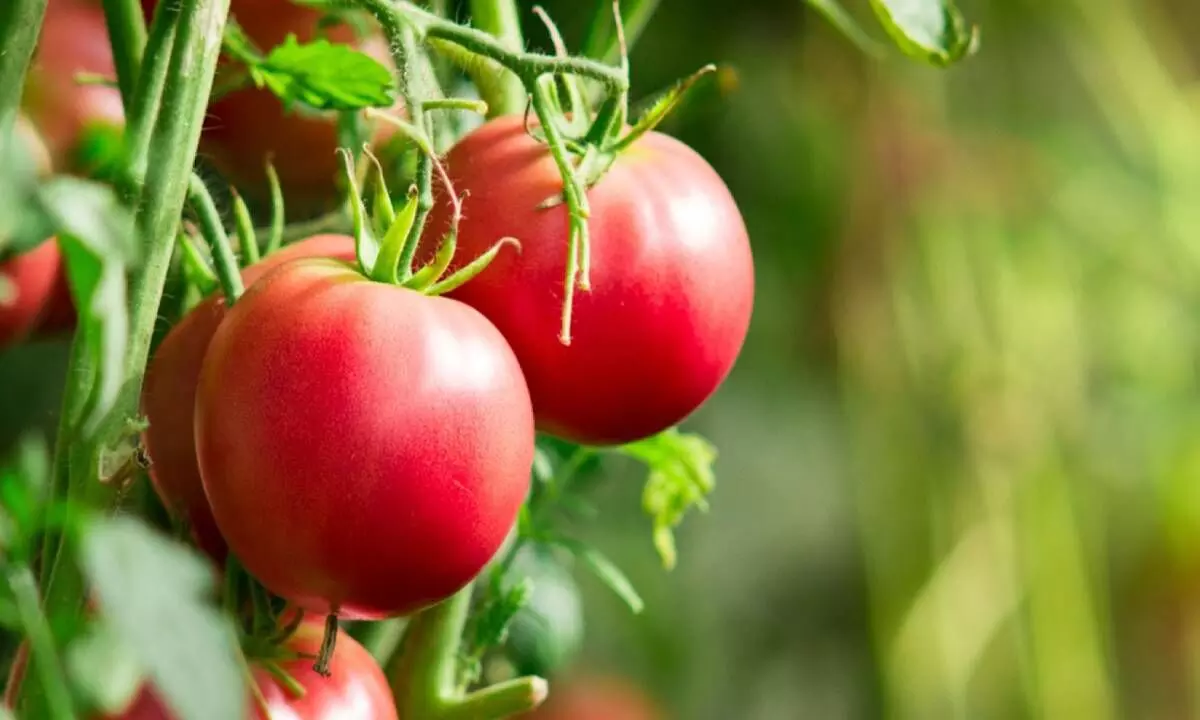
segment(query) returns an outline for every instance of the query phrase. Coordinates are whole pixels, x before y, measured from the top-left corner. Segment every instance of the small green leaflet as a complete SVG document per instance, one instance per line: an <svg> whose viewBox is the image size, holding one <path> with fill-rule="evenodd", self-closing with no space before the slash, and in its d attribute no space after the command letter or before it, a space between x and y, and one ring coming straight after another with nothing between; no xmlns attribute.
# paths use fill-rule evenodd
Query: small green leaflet
<svg viewBox="0 0 1200 720"><path fill-rule="evenodd" d="M610 560L596 549L582 542L567 538L553 538L549 543L566 549L596 577L612 591L637 615L644 609L644 602L624 573Z"/></svg>
<svg viewBox="0 0 1200 720"><path fill-rule="evenodd" d="M128 333L128 320L126 304L126 269L134 258L132 217L108 185L64 176L60 176L43 185L39 192L40 203L56 228L58 239L67 267L67 274L79 316L92 383L82 422L84 435L93 434L119 395Z"/></svg>
<svg viewBox="0 0 1200 720"><path fill-rule="evenodd" d="M677 558L673 530L682 520L687 511L694 507L706 512L708 507L706 498L715 486L715 477L712 466L716 458L716 449L700 435L682 433L673 428L652 437L616 448L615 451L640 460L647 465L649 472L643 495L643 509L652 518L654 543L665 567L669 570L675 566Z"/></svg>
<svg viewBox="0 0 1200 720"><path fill-rule="evenodd" d="M978 42L978 28L973 26L969 28L964 18L952 0L870 0L871 5L884 28L900 48L908 55L940 67L948 66L974 52Z"/></svg>
<svg viewBox="0 0 1200 720"><path fill-rule="evenodd" d="M972 54L978 44L978 28L968 24L952 0L868 0L884 29L894 42L906 55L939 67L946 67ZM880 45L862 30L838 0L805 0L808 4L821 14L836 28L869 55L878 56L881 51Z"/></svg>
<svg viewBox="0 0 1200 720"><path fill-rule="evenodd" d="M246 687L237 657L235 630L212 602L215 573L197 556L130 517L95 518L84 527L78 556L103 616L134 662L143 668L160 697L180 720L241 719L246 715Z"/></svg>
<svg viewBox="0 0 1200 720"><path fill-rule="evenodd" d="M492 648L501 645L506 641L509 628L514 618L526 604L532 592L532 580L525 578L515 584L505 587L505 578L493 572L483 591L464 631L464 644L460 658L460 680L462 685L469 686L479 679L482 668L482 658Z"/></svg>
<svg viewBox="0 0 1200 720"><path fill-rule="evenodd" d="M390 107L394 102L396 88L392 73L374 59L346 45L331 43L324 39L302 44L290 35L259 62L250 66L249 71L256 85L268 88L288 106L297 102L321 110L357 110L369 107Z"/></svg>

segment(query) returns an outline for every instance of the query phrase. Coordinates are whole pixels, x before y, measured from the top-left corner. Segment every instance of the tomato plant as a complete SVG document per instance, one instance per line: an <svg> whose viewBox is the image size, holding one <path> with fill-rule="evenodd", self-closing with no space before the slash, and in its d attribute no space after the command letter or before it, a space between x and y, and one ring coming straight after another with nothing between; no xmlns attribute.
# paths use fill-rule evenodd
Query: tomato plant
<svg viewBox="0 0 1200 720"><path fill-rule="evenodd" d="M683 420L715 390L734 364L747 332L753 299L753 268L746 230L733 198L714 170L690 148L665 135L650 132L619 157L610 171L588 192L591 209L591 290L575 296L572 340L568 346L559 341L560 314L567 263L567 206L541 207L563 189L553 156L528 132L519 116L493 120L458 142L445 161L456 190L465 196L459 255L465 262L483 252L496 236L513 236L522 243L522 253L500 257L475 280L451 293L493 321L514 347L528 379L540 430L587 444L618 444L651 435ZM436 207L429 226L436 232L445 231L448 204Z"/></svg>
<svg viewBox="0 0 1200 720"><path fill-rule="evenodd" d="M459 302L375 283L336 261L296 261L264 276L238 301L217 330L204 360L196 402L196 441L200 472L219 529L240 561L273 592L311 610L367 619L408 613L443 599L463 587L496 552L513 522L528 489L533 447L533 425L526 384L509 347L480 314Z"/></svg>
<svg viewBox="0 0 1200 720"><path fill-rule="evenodd" d="M196 457L193 426L196 389L205 352L227 310L223 297L212 297L193 308L167 335L157 349L147 371L140 404L149 424L141 437L150 462L149 475L159 496L170 510L185 522L198 545L215 558L222 559L225 554L225 545L212 517L200 478ZM304 257L326 257L349 260L354 258L353 239L342 235L319 235L287 246L242 271L243 282L250 286L270 270L286 262Z"/></svg>

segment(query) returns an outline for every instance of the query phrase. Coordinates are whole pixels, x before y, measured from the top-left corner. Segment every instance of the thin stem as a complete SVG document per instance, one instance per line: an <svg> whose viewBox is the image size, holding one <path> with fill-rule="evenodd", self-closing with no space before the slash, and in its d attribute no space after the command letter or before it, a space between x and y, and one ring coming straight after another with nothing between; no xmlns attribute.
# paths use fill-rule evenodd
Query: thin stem
<svg viewBox="0 0 1200 720"><path fill-rule="evenodd" d="M7 581L18 611L22 627L29 643L30 653L27 661L25 685L39 684L46 702L46 716L55 720L73 720L75 716L68 684L56 653L55 643L47 617L42 611L38 595L38 587L32 571L28 566L9 566L6 571ZM35 683L30 682L30 675L37 679Z"/></svg>
<svg viewBox="0 0 1200 720"><path fill-rule="evenodd" d="M537 53L525 53L509 49L496 38L487 33L446 20L403 0L357 0L360 5L377 15L386 28L386 18L401 16L415 27L425 40L440 39L453 43L475 54L491 58L519 76L528 92L538 77L551 73L568 73L596 80L613 93L628 91L628 79L620 70L596 61L580 57L561 58Z"/></svg>
<svg viewBox="0 0 1200 720"><path fill-rule="evenodd" d="M468 584L465 588L441 603L418 613L411 619L399 651L387 668L400 717L436 720L453 704L457 686L457 659L463 632L471 605L472 585Z"/></svg>
<svg viewBox="0 0 1200 720"><path fill-rule="evenodd" d="M154 162L148 165L146 181L137 202L135 220L142 261L132 269L130 285L130 330L123 367L122 389L110 414L94 437L81 442L77 429L79 413L89 395L92 375L92 360L77 336L67 374L68 379L63 402L68 415L64 418L57 441L54 468L68 480L67 497L85 506L111 507L118 489L98 481L102 458L128 444L129 420L136 416L150 346L181 213L221 44L211 41L223 34L229 0L183 0L179 5L175 41L171 44L170 65L157 119L150 146ZM58 544L53 556L44 559L52 565L44 588L46 612L52 616L82 612L84 594L84 582L76 564L63 562L64 544L48 537L49 548ZM31 717L44 717L44 693L28 693ZM166 30L157 23L155 29L160 35ZM177 3L160 3L161 10Z"/></svg>
<svg viewBox="0 0 1200 720"><path fill-rule="evenodd" d="M210 247L215 269L228 305L232 305L244 292L244 288L236 258L233 252L229 238L224 228L212 197L202 180L197 175L191 174L188 190L188 204L196 214L202 233Z"/></svg>
<svg viewBox="0 0 1200 720"><path fill-rule="evenodd" d="M583 55L607 62L617 61L621 52L619 39L616 34L608 31L608 19L613 18L612 0L598 0L590 31L584 44ZM632 47L642 33L660 4L660 0L621 0L621 15L628 47Z"/></svg>
<svg viewBox="0 0 1200 720"><path fill-rule="evenodd" d="M117 78L118 85L125 108L133 106L137 80L139 76L142 53L147 41L147 30L141 5L138 0L104 0L103 4Z"/></svg>
<svg viewBox="0 0 1200 720"><path fill-rule="evenodd" d="M502 45L510 50L519 52L525 49L518 10L515 0L471 0L470 7L473 23L478 29L495 37ZM494 90L485 99L488 103L490 117L519 113L525 105L526 94L520 78L512 74L506 74L501 80L492 86Z"/></svg>
<svg viewBox="0 0 1200 720"><path fill-rule="evenodd" d="M271 216L264 253L268 255L278 250L282 243L284 234L285 208L281 185L278 175L272 162L268 161L266 165L266 171L269 182L271 199ZM255 231L254 236L258 237L259 233Z"/></svg>
<svg viewBox="0 0 1200 720"><path fill-rule="evenodd" d="M587 289L587 279L581 271L581 258L589 254L589 242L587 220L589 213L586 194L580 187L552 113L545 89L539 86L532 94L533 108L539 119L550 151L564 181L563 193L568 207L569 225L568 255L564 280L564 296L559 340L562 344L569 345L571 341L571 321L576 287Z"/></svg>
<svg viewBox="0 0 1200 720"><path fill-rule="evenodd" d="M25 85L24 81L37 41L46 7L47 0L5 0L0 6L0 83L0 139L9 137L12 131Z"/></svg>
<svg viewBox="0 0 1200 720"><path fill-rule="evenodd" d="M128 175L123 190L130 201L136 200L144 185L155 120L158 116L171 60L180 8L176 2L158 3L142 59L141 70L138 76L132 104L126 106L127 129Z"/></svg>

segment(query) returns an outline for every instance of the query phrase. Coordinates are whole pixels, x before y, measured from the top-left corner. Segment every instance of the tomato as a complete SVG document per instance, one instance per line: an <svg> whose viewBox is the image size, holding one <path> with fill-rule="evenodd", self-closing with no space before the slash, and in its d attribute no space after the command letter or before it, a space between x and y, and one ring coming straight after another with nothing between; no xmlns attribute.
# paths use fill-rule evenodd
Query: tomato
<svg viewBox="0 0 1200 720"><path fill-rule="evenodd" d="M520 716L525 720L662 720L663 714L642 690L626 680L613 677L586 676L553 683L547 700L543 706L534 712Z"/></svg>
<svg viewBox="0 0 1200 720"><path fill-rule="evenodd" d="M344 264L328 260L301 260L282 266L261 279L237 302L218 329L204 360L196 402L196 444L201 476L215 519L232 552L269 590L311 611L367 619L406 614L439 601L465 586L500 548L528 491L534 448L533 418L527 388L515 357L499 332L478 313L460 302L370 281Z"/></svg>
<svg viewBox="0 0 1200 720"><path fill-rule="evenodd" d="M124 113L119 91L114 87L99 85L79 85L74 77L80 72L116 78L103 10L99 5L79 0L49 0L33 63L27 81L23 105L46 142L55 168L73 170L72 155L83 132L91 126L100 125L120 128L124 123Z"/></svg>
<svg viewBox="0 0 1200 720"><path fill-rule="evenodd" d="M747 334L753 299L753 265L746 229L731 194L714 170L693 150L666 135L651 132L632 146L590 192L591 291L575 293L572 344L565 346L558 341L568 238L567 206L539 209L539 204L562 191L559 173L547 150L525 132L522 117L503 117L490 121L461 140L449 153L445 163L457 193L464 198L456 268L477 257L500 238L509 235L521 241L521 253L501 253L485 271L450 295L482 311L502 332L515 350L529 383L539 429L582 444L617 444L648 436L680 422L705 401L729 373ZM427 258L448 226L449 210L443 194L431 218L422 251Z"/></svg>
<svg viewBox="0 0 1200 720"><path fill-rule="evenodd" d="M193 418L197 384L204 354L226 311L223 297L212 297L199 304L170 331L156 350L146 375L141 398L142 412L150 422L142 437L144 447L151 462L149 474L158 495L172 513L186 521L198 546L217 560L224 560L226 546L217 528L204 493L196 460ZM269 271L288 261L304 257L331 257L349 261L354 259L354 240L345 235L319 235L287 246L242 271L243 281L248 287Z"/></svg>
<svg viewBox="0 0 1200 720"><path fill-rule="evenodd" d="M60 272L61 256L57 243L52 238L21 254L10 257L0 262L0 349L25 337L36 325L53 293Z"/></svg>
<svg viewBox="0 0 1200 720"><path fill-rule="evenodd" d="M202 135L201 151L239 189L259 198L265 197L267 190L265 163L270 157L278 173L284 193L289 202L304 205L325 205L339 201L337 182L343 165L336 153L338 147L337 116L331 112L316 112L299 108L285 110L280 100L268 90L251 87L235 91L211 104ZM230 12L250 38L264 51L281 44L290 32L302 43L317 39L319 30L329 41L359 45L360 49L391 67L386 43L376 35L357 43L354 31L347 24L322 28L318 25L324 15L320 10L295 4L288 0L233 0ZM391 135L390 127L379 138Z"/></svg>
<svg viewBox="0 0 1200 720"><path fill-rule="evenodd" d="M254 702L250 702L250 717L262 720L396 720L395 702L383 672L368 651L345 632L339 631L330 665L330 677L321 677L312 668L312 659L302 657L279 664L305 691L302 697L295 697L266 670L259 666L252 668L254 680L267 705L268 715ZM173 720L174 716L150 688L141 691L125 711L104 720ZM324 623L319 619L304 622L284 645L283 650L312 657L319 653ZM24 642L19 648L6 691L5 704L11 708L21 681L28 652Z"/></svg>

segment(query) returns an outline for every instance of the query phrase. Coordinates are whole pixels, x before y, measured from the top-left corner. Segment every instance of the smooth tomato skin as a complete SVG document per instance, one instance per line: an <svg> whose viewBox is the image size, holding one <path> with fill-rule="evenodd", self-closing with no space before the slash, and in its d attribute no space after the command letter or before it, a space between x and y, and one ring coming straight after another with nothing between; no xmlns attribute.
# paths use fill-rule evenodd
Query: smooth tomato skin
<svg viewBox="0 0 1200 720"><path fill-rule="evenodd" d="M193 309L163 338L148 367L141 398L141 410L150 422L142 437L143 445L151 462L149 473L156 493L171 512L187 521L196 544L210 556L219 561L225 559L226 547L214 520L201 482L194 439L194 412L196 389L205 352L227 309L222 296L205 299ZM243 284L250 286L269 271L289 261L306 257L328 257L348 261L355 258L354 239L344 235L318 235L284 247L242 271Z"/></svg>
<svg viewBox="0 0 1200 720"><path fill-rule="evenodd" d="M520 716L521 720L664 720L665 716L643 691L626 680L614 677L592 676L583 676L552 683L550 693L545 703L535 711Z"/></svg>
<svg viewBox="0 0 1200 720"><path fill-rule="evenodd" d="M8 287L4 297L0 297L0 349L24 338L36 325L53 293L60 273L61 257L57 242L52 239L41 243L32 249L0 262L0 273Z"/></svg>
<svg viewBox="0 0 1200 720"><path fill-rule="evenodd" d="M455 266L474 260L501 237L512 236L521 242L521 253L501 252L490 267L449 295L478 309L502 331L518 356L529 383L539 429L578 443L600 445L623 443L649 436L683 420L710 396L730 371L747 333L753 301L754 272L747 232L732 196L716 172L694 151L671 137L651 132L620 157L590 193L591 291L575 293L571 346L559 342L568 235L567 206L537 209L544 200L561 193L561 179L548 151L526 133L520 116L494 119L461 140L449 153L445 163L456 192L464 198ZM448 226L449 210L443 194L434 210L422 249L427 259Z"/></svg>
<svg viewBox="0 0 1200 720"><path fill-rule="evenodd" d="M366 650L345 632L339 632L330 668L331 676L323 679L312 670L312 659L302 659L281 663L282 668L306 689L303 697L295 698L266 671L256 666L253 671L255 681L267 704L269 715L265 715L255 703L251 703L251 717L260 720L397 720L394 699L382 670ZM153 692L144 689L127 710L111 720L175 720ZM321 624L306 622L286 644L287 649L314 656L319 650L321 641Z"/></svg>
<svg viewBox="0 0 1200 720"><path fill-rule="evenodd" d="M196 442L201 476L215 519L233 554L273 592L313 612L368 619L407 614L442 600L466 585L500 548L529 489L534 445L533 417L527 388L514 355L498 331L478 312L456 301L372 282L345 265L329 260L302 260L282 266L259 280L229 312L213 339L203 363L196 405Z"/></svg>
<svg viewBox="0 0 1200 720"><path fill-rule="evenodd" d="M116 77L103 9L97 4L76 0L49 0L25 91L24 107L48 146L54 168L72 170L72 155L81 134L90 124L101 124L120 127L124 124L123 107L118 89L101 85L81 85L74 80L78 72Z"/></svg>

